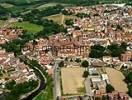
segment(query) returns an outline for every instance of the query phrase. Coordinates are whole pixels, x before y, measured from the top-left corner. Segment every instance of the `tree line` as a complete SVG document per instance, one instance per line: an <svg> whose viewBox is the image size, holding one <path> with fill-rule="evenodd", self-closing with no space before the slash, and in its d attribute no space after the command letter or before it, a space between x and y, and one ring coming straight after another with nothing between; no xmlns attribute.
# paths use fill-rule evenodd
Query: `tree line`
<svg viewBox="0 0 132 100"><path fill-rule="evenodd" d="M89 57L94 58L103 58L101 57L105 56L120 57L122 53L124 53L126 51L127 45L125 42L123 42L120 44L114 43L109 45L106 47L102 46L98 44L98 45L91 46L91 50L89 54Z"/></svg>

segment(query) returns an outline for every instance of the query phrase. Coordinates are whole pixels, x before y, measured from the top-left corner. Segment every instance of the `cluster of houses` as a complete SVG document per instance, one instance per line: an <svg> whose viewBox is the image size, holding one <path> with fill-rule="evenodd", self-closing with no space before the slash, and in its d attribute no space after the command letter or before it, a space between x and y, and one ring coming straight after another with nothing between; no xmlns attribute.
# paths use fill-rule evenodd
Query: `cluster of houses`
<svg viewBox="0 0 132 100"><path fill-rule="evenodd" d="M1 28L0 31L0 45L5 44L5 43L18 38L21 34L22 36L23 30L21 29L7 28Z"/></svg>
<svg viewBox="0 0 132 100"><path fill-rule="evenodd" d="M0 49L0 69L1 73L0 78L0 88L4 89L5 88L5 84L10 81L13 80L18 84L18 83L22 83L27 81L28 82L30 80L37 80L37 78L33 70L29 68L29 67L19 60L19 58L16 58L14 55L14 53L9 53L4 50L6 49Z"/></svg>
<svg viewBox="0 0 132 100"><path fill-rule="evenodd" d="M67 33L61 33L54 35L50 36L47 38L41 38L34 40L36 41L31 41L25 45L25 47L23 50L23 54L27 55L27 56L32 59L36 59L41 63L39 64L45 65L52 64L53 62L53 58L56 57L76 57L74 56L83 58L88 57L91 45L99 44L103 46L107 46L114 42L119 44L123 42L129 43L129 46L127 50L124 54L122 54L120 58L113 58L113 63L117 63L116 62L120 63L120 61L125 62L130 61L132 58L132 30L132 26L131 28L132 22L132 9L128 7L121 7L109 5L97 5L99 6L85 7L76 7L68 8L64 9L66 10L74 15L78 14L78 13L82 14L83 13L90 15L89 16L82 18L77 18L73 20L74 22L73 26L66 26L67 28ZM109 59L109 57L104 57L105 59Z"/></svg>
<svg viewBox="0 0 132 100"><path fill-rule="evenodd" d="M107 88L106 88L108 84L111 84L109 77L105 71L105 69L101 68L97 68L93 67L89 69L89 75L90 73L89 78L89 80L87 84L90 85L90 89L91 87L90 91L94 94L91 94L95 97L93 98L100 98L102 100L103 96L107 96L107 99L110 100L129 100L129 98L128 94L127 94L124 92L120 92L116 90L111 93L107 93Z"/></svg>
<svg viewBox="0 0 132 100"><path fill-rule="evenodd" d="M14 80L17 84L22 83L27 81L28 82L30 80L37 80L37 78L32 68L31 70L27 65L20 61L20 59L15 57L14 53L8 52L7 53L5 49L0 48L0 94L4 92L2 91L5 91L5 86L7 82ZM18 36L22 34L22 30L20 29L16 29L9 28L5 29L0 29L0 44L4 44L9 41L14 39L18 38Z"/></svg>

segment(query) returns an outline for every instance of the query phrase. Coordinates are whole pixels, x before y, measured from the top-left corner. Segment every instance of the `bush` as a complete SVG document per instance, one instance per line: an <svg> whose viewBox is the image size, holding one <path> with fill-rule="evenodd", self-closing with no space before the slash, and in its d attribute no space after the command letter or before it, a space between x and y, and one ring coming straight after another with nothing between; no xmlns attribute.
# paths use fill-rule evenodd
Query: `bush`
<svg viewBox="0 0 132 100"><path fill-rule="evenodd" d="M109 84L107 84L106 89L107 93L110 93L115 90L113 86Z"/></svg>
<svg viewBox="0 0 132 100"><path fill-rule="evenodd" d="M87 78L89 74L88 71L84 71L83 76L85 78Z"/></svg>
<svg viewBox="0 0 132 100"><path fill-rule="evenodd" d="M64 61L62 61L57 65L60 67L64 67Z"/></svg>

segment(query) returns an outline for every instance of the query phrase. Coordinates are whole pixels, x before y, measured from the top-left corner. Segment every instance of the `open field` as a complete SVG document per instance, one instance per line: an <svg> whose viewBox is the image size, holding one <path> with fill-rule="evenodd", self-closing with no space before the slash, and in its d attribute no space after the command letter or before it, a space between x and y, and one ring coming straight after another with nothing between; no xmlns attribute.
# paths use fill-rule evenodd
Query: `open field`
<svg viewBox="0 0 132 100"><path fill-rule="evenodd" d="M64 95L73 94L83 94L85 91L84 85L83 81L84 83L84 78L82 76L85 69L83 68L77 67L79 68L75 67L77 68L62 68L61 71L62 87L63 93Z"/></svg>
<svg viewBox="0 0 132 100"><path fill-rule="evenodd" d="M116 90L120 92L127 92L128 91L127 84L123 81L125 77L124 76L121 72L112 68L106 68L106 71L109 77L111 84L115 89Z"/></svg>
<svg viewBox="0 0 132 100"><path fill-rule="evenodd" d="M65 20L70 19L76 19L78 17L71 15L67 16L69 15L58 14L54 14L56 15L47 16L49 17L43 17L46 18L50 20L54 20L53 21L59 24L64 24L65 22Z"/></svg>
<svg viewBox="0 0 132 100"><path fill-rule="evenodd" d="M54 6L58 5L67 6L72 6L70 4L58 3L45 3L47 4L43 4L37 7L37 9L42 10L46 9L45 8Z"/></svg>
<svg viewBox="0 0 132 100"><path fill-rule="evenodd" d="M11 26L14 27L20 27L25 30L27 30L27 31L32 33L36 33L42 30L44 28L42 26L34 24L27 22L15 22L14 24L13 22Z"/></svg>
<svg viewBox="0 0 132 100"><path fill-rule="evenodd" d="M40 0L0 0L0 2L5 2L5 1L15 4L21 4L19 5L24 4L28 4L38 1L42 1Z"/></svg>

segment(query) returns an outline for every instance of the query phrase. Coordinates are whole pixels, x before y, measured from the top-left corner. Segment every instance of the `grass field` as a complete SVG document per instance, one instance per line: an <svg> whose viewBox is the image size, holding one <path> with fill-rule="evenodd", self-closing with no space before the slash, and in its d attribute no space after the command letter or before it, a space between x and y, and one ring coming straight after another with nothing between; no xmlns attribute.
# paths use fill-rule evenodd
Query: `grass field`
<svg viewBox="0 0 132 100"><path fill-rule="evenodd" d="M49 20L53 20L53 21L59 24L64 24L65 22L65 20L70 19L76 19L78 17L70 15L68 16L69 15L57 14L56 15L52 15L47 17L43 17L49 19Z"/></svg>
<svg viewBox="0 0 132 100"><path fill-rule="evenodd" d="M42 26L34 24L27 22L15 22L17 23L12 23L12 27L19 27L23 29L29 31L27 32L36 33L42 30L44 28Z"/></svg>
<svg viewBox="0 0 132 100"><path fill-rule="evenodd" d="M83 68L77 67L79 68L75 67L77 68L73 67L75 68L63 68L61 69L61 73L62 85L63 95L74 94L72 95L80 94L84 94L85 92L84 84L83 81L84 83L84 78L82 76L85 69Z"/></svg>
<svg viewBox="0 0 132 100"><path fill-rule="evenodd" d="M106 71L110 80L111 84L115 89L116 90L120 92L127 92L128 91L127 84L123 81L125 78L123 74L119 71L112 68L106 68Z"/></svg>

